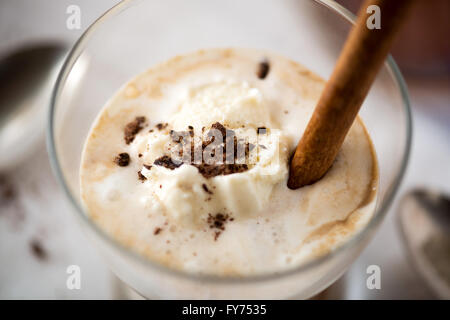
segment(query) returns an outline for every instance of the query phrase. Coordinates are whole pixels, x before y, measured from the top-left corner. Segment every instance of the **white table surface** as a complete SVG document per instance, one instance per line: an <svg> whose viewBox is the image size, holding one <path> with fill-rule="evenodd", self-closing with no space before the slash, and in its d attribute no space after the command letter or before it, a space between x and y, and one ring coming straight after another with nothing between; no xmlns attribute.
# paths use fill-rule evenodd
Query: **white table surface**
<svg viewBox="0 0 450 320"><path fill-rule="evenodd" d="M70 213L69 205L52 175L43 136L32 157L9 171L0 173L0 299L20 298L67 299L110 299L118 297L117 282L101 258L82 233ZM448 79L428 81L409 79L409 85L414 115L414 132L412 154L407 174L398 196L376 236L346 274L330 291L329 297L357 299L363 298L390 299L433 298L432 294L418 277L406 258L396 224L396 210L400 196L412 188L418 186L433 186L450 194L450 83ZM104 11L118 1L114 0L39 0L9 0L0 2L0 56L17 46L46 39L62 40L70 45L81 35L82 30L70 31L65 27L67 5L76 4L82 8L82 28L86 27ZM66 267L73 264L82 267L82 290L67 290L66 285ZM381 267L381 290L368 290L366 286L366 267L372 263ZM33 244L43 249L39 253L32 249Z"/></svg>

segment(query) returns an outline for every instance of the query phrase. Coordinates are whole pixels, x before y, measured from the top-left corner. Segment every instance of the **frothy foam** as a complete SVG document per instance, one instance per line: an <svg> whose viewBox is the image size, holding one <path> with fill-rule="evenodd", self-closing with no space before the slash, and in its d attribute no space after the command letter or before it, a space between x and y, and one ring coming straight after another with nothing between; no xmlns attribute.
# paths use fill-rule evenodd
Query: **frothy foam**
<svg viewBox="0 0 450 320"><path fill-rule="evenodd" d="M81 185L82 199L91 218L121 243L151 259L171 267L191 272L225 275L240 275L278 272L330 251L350 237L367 223L375 208L377 177L377 164L370 139L360 119L354 123L333 166L324 178L315 184L294 191L287 188L288 160L310 117L324 85L323 80L296 63L279 56L256 50L232 49L214 49L177 57L138 76L123 87L105 106L93 127L86 143L81 166ZM175 161L174 152L180 154L172 133L183 131L198 145L208 139L208 132L215 128L234 133L236 145L253 146L254 151L245 155L245 165L208 167ZM124 167L112 161L121 153L129 153L130 161ZM258 71L261 61L268 61L267 73L263 79ZM258 135L262 127L267 135ZM128 130L128 137L124 140L124 130Z"/></svg>

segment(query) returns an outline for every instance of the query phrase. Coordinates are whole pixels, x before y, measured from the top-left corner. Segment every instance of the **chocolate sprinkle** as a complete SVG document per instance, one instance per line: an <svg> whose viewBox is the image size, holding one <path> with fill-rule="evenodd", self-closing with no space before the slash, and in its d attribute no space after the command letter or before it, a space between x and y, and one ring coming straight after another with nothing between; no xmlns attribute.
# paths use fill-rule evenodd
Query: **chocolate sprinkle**
<svg viewBox="0 0 450 320"><path fill-rule="evenodd" d="M130 144L135 138L136 134L143 128L142 124L146 121L146 118L142 116L138 117L136 117L136 119L129 123L125 126L124 135L124 139L126 143L126 144Z"/></svg>
<svg viewBox="0 0 450 320"><path fill-rule="evenodd" d="M267 76L270 70L270 66L268 61L265 60L265 61L260 62L258 66L257 75L259 79L265 79Z"/></svg>
<svg viewBox="0 0 450 320"><path fill-rule="evenodd" d="M130 162L130 157L128 153L120 153L114 160L114 162L118 165L122 167L128 166L128 165Z"/></svg>
<svg viewBox="0 0 450 320"><path fill-rule="evenodd" d="M162 230L162 228L158 227L156 228L155 228L153 233L155 234L153 235L158 235Z"/></svg>

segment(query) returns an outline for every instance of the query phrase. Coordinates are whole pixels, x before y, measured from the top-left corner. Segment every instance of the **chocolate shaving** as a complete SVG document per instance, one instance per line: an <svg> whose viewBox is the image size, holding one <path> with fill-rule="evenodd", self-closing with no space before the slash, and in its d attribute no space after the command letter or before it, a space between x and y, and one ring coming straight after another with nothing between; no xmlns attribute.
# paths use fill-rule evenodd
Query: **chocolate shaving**
<svg viewBox="0 0 450 320"><path fill-rule="evenodd" d="M190 152L187 156L191 161L190 164L196 167L205 178L209 178L217 176L243 172L249 169L247 164L237 164L235 163L239 156L241 157L244 155L238 155L238 150L245 150L245 157L248 157L250 152L256 147L252 144L243 142L245 140L237 139L235 131L228 129L220 123L216 122L211 126L211 130L206 134L207 140L202 142L201 146L195 147L194 142L191 138L190 140L191 145ZM211 151L211 157L214 157L216 150L222 148L223 157L216 163L191 163L197 151L203 155L206 148L213 142L217 144ZM159 165L173 170L181 166L183 163L177 164L170 157L166 155L154 161L154 165ZM170 134L173 142L180 142L184 145L189 142L181 138L187 134L186 130L178 132L171 129ZM222 135L222 141L215 141L216 136L212 130L218 130ZM183 149L178 149L178 155L186 162L183 156ZM194 134L192 126L189 126L189 135L193 136ZM234 149L227 152L230 147Z"/></svg>
<svg viewBox="0 0 450 320"><path fill-rule="evenodd" d="M221 133L222 139L221 141L217 141L217 143L225 143L231 139L235 139L235 132L226 128L221 123L217 122L211 126L211 128L207 134L207 140L203 142L202 147L205 148L209 145L214 142L216 138L215 133L213 130L217 130ZM202 130L203 132L203 127Z"/></svg>
<svg viewBox="0 0 450 320"><path fill-rule="evenodd" d="M248 168L247 164L230 164L210 165L203 163L199 165L193 164L206 179L211 178L220 175L227 175L231 174L244 172L248 170Z"/></svg>
<svg viewBox="0 0 450 320"><path fill-rule="evenodd" d="M225 139L226 133L227 135L227 130L221 123L217 122L211 126L211 129L213 129L217 130L221 132L223 138ZM211 130L208 134L208 136L211 136Z"/></svg>
<svg viewBox="0 0 450 320"><path fill-rule="evenodd" d="M154 165L162 166L168 169L173 170L181 166L182 164L183 163L178 164L174 163L171 157L165 155L159 158L154 161Z"/></svg>
<svg viewBox="0 0 450 320"><path fill-rule="evenodd" d="M148 179L139 171L138 172L138 177L140 181L144 182L144 181Z"/></svg>
<svg viewBox="0 0 450 320"><path fill-rule="evenodd" d="M267 128L265 127L258 127L257 132L258 136L260 134L266 134L267 132Z"/></svg>
<svg viewBox="0 0 450 320"><path fill-rule="evenodd" d="M5 177L1 176L0 177L0 205L4 199L5 203L12 201L16 198L17 194L17 193L14 187Z"/></svg>
<svg viewBox="0 0 450 320"><path fill-rule="evenodd" d="M190 137L194 137L194 130L193 126L188 126L188 127L189 132L188 130Z"/></svg>
<svg viewBox="0 0 450 320"><path fill-rule="evenodd" d="M208 189L208 188L206 184L202 184L202 187L205 192L211 195L214 193L212 192Z"/></svg>
<svg viewBox="0 0 450 320"><path fill-rule="evenodd" d="M158 123L156 126L157 129L161 131L161 130L165 129L168 125L168 123Z"/></svg>
<svg viewBox="0 0 450 320"><path fill-rule="evenodd" d="M39 260L45 260L48 258L48 254L44 247L42 246L41 242L35 239L30 242L30 248L33 255L34 256Z"/></svg>
<svg viewBox="0 0 450 320"><path fill-rule="evenodd" d="M265 79L267 76L270 70L270 66L268 61L266 60L261 62L260 62L258 66L257 75L259 79Z"/></svg>
<svg viewBox="0 0 450 320"><path fill-rule="evenodd" d="M162 230L162 228L158 227L156 228L155 228L153 233L154 235L158 235Z"/></svg>
<svg viewBox="0 0 450 320"><path fill-rule="evenodd" d="M124 135L124 139L126 143L126 144L130 144L135 138L136 134L141 130L143 129L142 123L143 124L146 120L146 118L142 116L138 117L136 117L136 119L129 123L125 126Z"/></svg>
<svg viewBox="0 0 450 320"><path fill-rule="evenodd" d="M115 157L114 162L118 165L122 167L128 166L128 165L130 162L130 157L128 153L120 153L119 155Z"/></svg>
<svg viewBox="0 0 450 320"><path fill-rule="evenodd" d="M186 143L184 139L183 138L188 136L188 135L192 137L194 136L194 132L192 131L186 132L188 131L177 131L171 130L170 132L170 136L173 142L177 143L181 143L180 142Z"/></svg>
<svg viewBox="0 0 450 320"><path fill-rule="evenodd" d="M144 167L148 170L149 170L153 167L151 165L143 164L143 168Z"/></svg>
<svg viewBox="0 0 450 320"><path fill-rule="evenodd" d="M216 242L221 233L225 230L225 226L226 222L230 220L231 222L230 216L227 214L218 213L215 215L208 214L207 222L211 230L212 229L216 229L215 233L214 234L214 239Z"/></svg>
<svg viewBox="0 0 450 320"><path fill-rule="evenodd" d="M248 156L249 150L253 149L254 145L250 148L250 144L244 144L242 140L238 140L236 136L235 131L228 129L220 123L216 122L211 127L211 129L220 130L224 140L220 141L223 152L223 163L215 164L210 164L204 163L198 164L194 164L202 175L206 178L214 177L220 175L226 175L236 173L240 173L248 170L248 164L238 164L234 163L238 158L238 149L241 149L240 145L244 145L245 156ZM202 147L203 149L215 140L211 139L203 143ZM227 147L233 146L233 152L227 152ZM207 135L207 136L215 138L210 130Z"/></svg>

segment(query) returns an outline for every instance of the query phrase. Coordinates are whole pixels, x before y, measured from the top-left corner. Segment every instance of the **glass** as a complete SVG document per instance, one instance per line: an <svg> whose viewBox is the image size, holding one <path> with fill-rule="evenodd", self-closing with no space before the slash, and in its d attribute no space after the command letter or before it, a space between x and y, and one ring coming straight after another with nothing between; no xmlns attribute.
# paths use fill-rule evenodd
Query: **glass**
<svg viewBox="0 0 450 320"><path fill-rule="evenodd" d="M80 156L87 133L96 116L107 100L128 80L157 63L179 54L210 47L250 47L268 49L300 62L326 79L330 74L354 19L353 15L333 1L260 0L193 0L141 1L132 0L121 2L96 21L74 46L60 74L53 96L50 113L48 136L49 153L56 176L63 187L87 235L98 247L117 276L146 298L266 298L308 298L326 288L343 274L369 241L385 215L402 179L409 154L411 138L411 117L406 86L398 69L392 58L388 58L360 112L374 143L379 158L380 180L377 209L367 226L345 244L328 254L285 272L275 274L243 277L226 277L194 275L166 268L156 262L147 260L122 246L91 222L83 211L79 196L79 172Z"/></svg>

